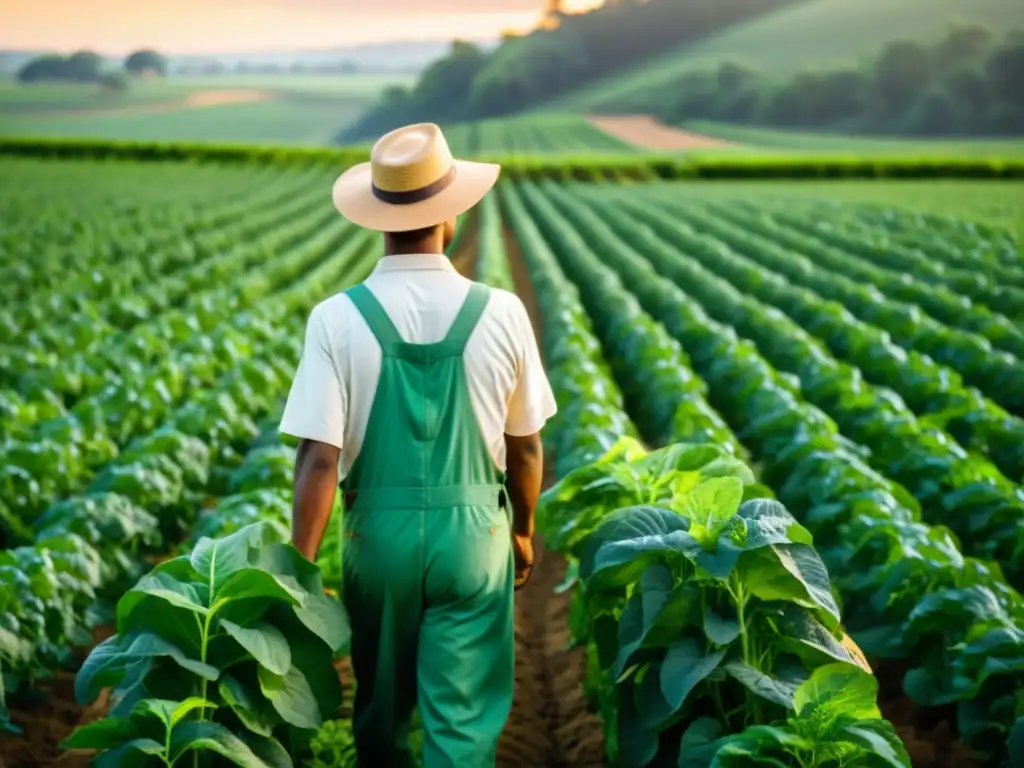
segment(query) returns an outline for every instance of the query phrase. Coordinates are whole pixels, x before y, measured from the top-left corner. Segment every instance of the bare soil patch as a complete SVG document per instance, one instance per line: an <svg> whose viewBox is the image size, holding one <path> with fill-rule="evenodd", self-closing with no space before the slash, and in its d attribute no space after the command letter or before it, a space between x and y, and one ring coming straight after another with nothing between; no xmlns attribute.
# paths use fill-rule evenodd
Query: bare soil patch
<svg viewBox="0 0 1024 768"><path fill-rule="evenodd" d="M212 90L190 93L182 98L151 104L118 107L63 110L48 113L48 115L60 117L119 116L150 114L163 114L185 110L232 104L251 103L265 101L275 97L272 92L253 89L234 89L230 90Z"/></svg>
<svg viewBox="0 0 1024 768"><path fill-rule="evenodd" d="M732 142L686 131L662 123L648 115L617 115L613 116L588 116L589 122L599 129L617 138L641 149L658 150L678 150L720 148L737 146Z"/></svg>

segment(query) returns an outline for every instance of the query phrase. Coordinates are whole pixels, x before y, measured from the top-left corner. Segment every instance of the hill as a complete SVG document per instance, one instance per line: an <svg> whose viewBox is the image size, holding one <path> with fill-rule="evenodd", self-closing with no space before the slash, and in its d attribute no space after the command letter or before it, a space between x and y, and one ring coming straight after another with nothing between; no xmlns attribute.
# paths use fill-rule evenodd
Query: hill
<svg viewBox="0 0 1024 768"><path fill-rule="evenodd" d="M500 46L491 51L464 41L455 41L448 55L430 64L412 89L393 89L384 94L379 104L339 138L344 141L358 141L406 123L424 121L447 123L513 115L551 101L591 83L679 46L684 41L696 41L745 19L767 13L799 0L648 0L644 2L610 2L588 12L552 15L543 26L525 35L507 35Z"/></svg>
<svg viewBox="0 0 1024 768"><path fill-rule="evenodd" d="M731 26L622 73L590 85L550 103L553 111L599 111L616 112L647 111L677 79L691 70L715 66L724 61L740 61L761 71L788 74L806 68L852 61L873 54L887 42L900 38L920 40L939 36L951 21L967 21L1003 29L1024 23L1021 0L806 0Z"/></svg>

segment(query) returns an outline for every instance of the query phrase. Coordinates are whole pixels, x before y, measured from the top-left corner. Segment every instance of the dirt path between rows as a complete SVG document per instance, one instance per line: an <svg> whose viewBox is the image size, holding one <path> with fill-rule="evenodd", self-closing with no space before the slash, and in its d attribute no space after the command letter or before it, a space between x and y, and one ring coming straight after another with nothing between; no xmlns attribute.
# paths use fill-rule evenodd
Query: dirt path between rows
<svg viewBox="0 0 1024 768"><path fill-rule="evenodd" d="M512 712L499 747L497 765L501 768L597 768L605 764L604 731L600 718L591 710L583 689L587 666L585 648L567 649L571 638L568 622L571 593L555 594L554 590L565 577L567 563L560 554L546 550L538 540L536 569L530 583L516 595L516 689ZM517 294L523 301L542 349L542 327L537 301L516 239L506 227L503 237ZM554 480L549 474L546 485Z"/></svg>
<svg viewBox="0 0 1024 768"><path fill-rule="evenodd" d="M233 104L254 103L269 100L275 96L269 91L250 89L196 91L188 94L183 98L151 104L117 107L106 109L98 108L62 110L47 113L47 117L80 117L103 116L121 116L170 113L190 109L196 109Z"/></svg>
<svg viewBox="0 0 1024 768"><path fill-rule="evenodd" d="M731 142L685 131L662 123L648 115L617 115L613 116L589 116L588 121L597 128L623 141L641 149L656 150L678 150L720 148L737 146Z"/></svg>

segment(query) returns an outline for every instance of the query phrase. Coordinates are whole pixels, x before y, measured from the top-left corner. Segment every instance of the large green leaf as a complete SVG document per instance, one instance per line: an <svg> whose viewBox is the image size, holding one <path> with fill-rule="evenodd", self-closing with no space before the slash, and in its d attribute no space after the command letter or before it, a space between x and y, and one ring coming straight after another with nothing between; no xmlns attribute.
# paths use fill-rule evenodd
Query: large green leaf
<svg viewBox="0 0 1024 768"><path fill-rule="evenodd" d="M773 677L741 661L726 663L723 667L727 674L742 684L753 693L767 700L780 705L790 710L794 709L794 696L798 686L804 682L787 671L787 677Z"/></svg>
<svg viewBox="0 0 1024 768"><path fill-rule="evenodd" d="M204 584L185 583L166 572L152 572L144 577L118 601L118 619L119 625L146 596L154 597L164 601L172 606L205 616L208 611L209 592Z"/></svg>
<svg viewBox="0 0 1024 768"><path fill-rule="evenodd" d="M137 725L128 717L110 717L79 727L59 744L61 749L84 749L105 750L115 748L136 737L138 733Z"/></svg>
<svg viewBox="0 0 1024 768"><path fill-rule="evenodd" d="M834 735L833 738L849 741L862 747L872 758L872 765L886 765L892 768L910 768L911 762L908 754L902 742L890 723L881 719L868 719L845 726L839 735Z"/></svg>
<svg viewBox="0 0 1024 768"><path fill-rule="evenodd" d="M291 665L291 653L287 639L277 627L265 621L256 622L250 626L244 627L223 618L219 625L246 650L260 664L272 672L283 676Z"/></svg>
<svg viewBox="0 0 1024 768"><path fill-rule="evenodd" d="M588 581L599 568L610 570L604 579L611 583L627 583L626 579L635 580L649 563L660 554L665 556L682 551L686 545L699 550L692 538L676 536L689 528L689 521L672 511L652 506L636 506L617 510L592 534L586 540L580 563L581 580ZM641 558L641 553L649 553Z"/></svg>
<svg viewBox="0 0 1024 768"><path fill-rule="evenodd" d="M249 566L251 557L255 556L262 546L277 542L272 527L262 522L258 522L243 528L228 536L217 539L202 538L194 547L190 556L190 562L213 594L217 593L222 583L235 572Z"/></svg>
<svg viewBox="0 0 1024 768"><path fill-rule="evenodd" d="M810 546L803 544L777 544L755 550L744 554L740 561L744 589L763 600L789 601L806 607L820 609L820 617L834 627L839 624L839 610L832 595L828 574L816 551Z"/></svg>
<svg viewBox="0 0 1024 768"><path fill-rule="evenodd" d="M141 768L154 765L150 756L161 755L164 751L164 745L152 739L146 738L137 738L123 744L115 749L104 752L97 757L93 764L95 768Z"/></svg>
<svg viewBox="0 0 1024 768"><path fill-rule="evenodd" d="M250 748L255 755L271 768L293 768L293 762L290 756L283 746L275 739L271 737L265 737L253 734L242 734L241 738Z"/></svg>
<svg viewBox="0 0 1024 768"><path fill-rule="evenodd" d="M725 657L727 651L723 649L708 652L693 638L685 638L670 645L660 670L660 687L665 699L673 710L678 710L683 704L688 694L703 680L715 670Z"/></svg>
<svg viewBox="0 0 1024 768"><path fill-rule="evenodd" d="M759 498L746 501L740 507L737 513L747 521L747 531L746 548L753 549L778 544L797 543L812 544L812 536L795 519L783 505L775 500Z"/></svg>
<svg viewBox="0 0 1024 768"><path fill-rule="evenodd" d="M654 477L664 475L674 470L683 471L689 471L698 470L713 461L725 455L723 449L715 445L710 444L676 443L649 453L633 462L637 468Z"/></svg>
<svg viewBox="0 0 1024 768"><path fill-rule="evenodd" d="M739 637L740 629L738 618L735 614L725 618L712 609L709 605L705 604L702 610L702 617L703 627L707 638L717 645L722 646L729 645Z"/></svg>
<svg viewBox="0 0 1024 768"><path fill-rule="evenodd" d="M332 651L340 651L349 645L351 637L351 628L347 612L340 602L329 597L322 592L308 594L301 605L296 605L292 609L299 620L309 629L328 645Z"/></svg>
<svg viewBox="0 0 1024 768"><path fill-rule="evenodd" d="M282 579L267 571L253 568L241 568L232 572L221 581L213 596L214 604L254 598L283 601L295 605L301 605L304 595L301 589L287 585Z"/></svg>
<svg viewBox="0 0 1024 768"><path fill-rule="evenodd" d="M647 766L657 755L659 744L658 732L646 727L635 706L634 697L628 696L623 698L618 710L619 762L625 766Z"/></svg>
<svg viewBox="0 0 1024 768"><path fill-rule="evenodd" d="M658 562L678 563L684 559L696 559L702 550L698 542L685 531L679 530L665 534L661 534L605 543L597 553L594 562L593 571L586 580L588 588L601 589L624 586L637 581L649 565Z"/></svg>
<svg viewBox="0 0 1024 768"><path fill-rule="evenodd" d="M783 607L780 627L779 648L787 650L791 650L805 660L809 667L816 667L829 661L852 662L853 658L850 652L840 639L836 638L831 631L806 609L790 604Z"/></svg>
<svg viewBox="0 0 1024 768"><path fill-rule="evenodd" d="M796 690L793 701L798 717L809 718L822 725L837 723L841 718L845 720L877 719L881 716L876 704L878 685L876 678L852 663L835 663L819 667L813 671L809 679Z"/></svg>
<svg viewBox="0 0 1024 768"><path fill-rule="evenodd" d="M258 671L260 686L263 693L270 701L275 709L285 722L300 728L318 728L323 724L318 702L307 679L297 667L292 666L285 675L278 675L261 666Z"/></svg>
<svg viewBox="0 0 1024 768"><path fill-rule="evenodd" d="M681 739L679 756L677 764L678 768L708 768L718 747L717 741L722 734L723 727L721 722L711 717L699 717L688 726Z"/></svg>
<svg viewBox="0 0 1024 768"><path fill-rule="evenodd" d="M170 657L181 667L198 676L212 681L217 679L219 672L217 668L186 656L180 649L155 634L143 632L110 638L94 648L80 670L75 681L76 700L85 704L95 699L101 689L110 686L118 686L128 669L140 662L147 663L156 657Z"/></svg>
<svg viewBox="0 0 1024 768"><path fill-rule="evenodd" d="M743 497L743 485L740 479L733 477L718 477L701 483L687 494L674 500L676 508L691 520L690 533L706 549L712 549L716 543L720 534L724 531L729 521L738 511Z"/></svg>
<svg viewBox="0 0 1024 768"><path fill-rule="evenodd" d="M173 730L171 740L172 759L177 760L185 753L192 750L207 750L220 755L235 765L245 768L268 768L267 763L257 756L249 746L223 725L208 721L191 721L182 723Z"/></svg>
<svg viewBox="0 0 1024 768"><path fill-rule="evenodd" d="M218 683L218 690L225 702L234 712L239 719L250 731L263 736L271 736L274 727L280 720L272 706L268 701L247 688L239 679L229 674L224 674Z"/></svg>

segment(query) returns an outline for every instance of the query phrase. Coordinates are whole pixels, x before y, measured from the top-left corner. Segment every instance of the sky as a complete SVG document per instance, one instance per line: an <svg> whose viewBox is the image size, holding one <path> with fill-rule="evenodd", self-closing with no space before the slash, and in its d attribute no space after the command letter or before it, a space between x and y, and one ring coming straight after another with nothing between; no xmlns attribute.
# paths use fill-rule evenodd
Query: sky
<svg viewBox="0 0 1024 768"><path fill-rule="evenodd" d="M496 36L504 29L529 29L540 19L546 0L0 0L0 49L69 51L84 48L118 56L138 48L151 47L163 52L180 54L326 48L364 43L415 40L483 39ZM567 10L581 10L601 4L600 0L566 0Z"/></svg>

